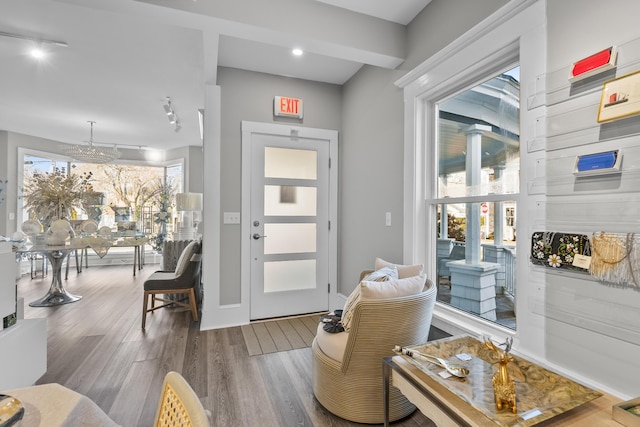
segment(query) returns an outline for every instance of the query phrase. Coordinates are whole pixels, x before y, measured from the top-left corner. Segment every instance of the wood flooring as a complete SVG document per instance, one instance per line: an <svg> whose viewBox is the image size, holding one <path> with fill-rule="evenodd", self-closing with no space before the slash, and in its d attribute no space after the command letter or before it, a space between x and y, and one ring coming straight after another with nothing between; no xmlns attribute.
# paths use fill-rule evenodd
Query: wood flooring
<svg viewBox="0 0 640 427"><path fill-rule="evenodd" d="M31 308L28 303L44 295L49 287L51 277L31 279L28 274L18 281L18 296L25 299L25 318L47 317L48 321L48 371L37 383L59 383L91 398L116 422L125 427L152 426L164 375L171 370L179 371L192 386L211 416L212 426L255 427L320 426L357 426L327 412L313 397L311 381L311 348L295 349L250 357L240 327L203 331L199 331L199 323L193 322L188 311L162 309L147 316L146 332L141 331L142 287L144 279L160 266L148 265L133 278L131 266L119 266L91 266L78 275L73 268L65 285L69 291L83 297L79 302L49 308ZM397 426L434 426L431 421L417 411L408 418L392 425Z"/></svg>

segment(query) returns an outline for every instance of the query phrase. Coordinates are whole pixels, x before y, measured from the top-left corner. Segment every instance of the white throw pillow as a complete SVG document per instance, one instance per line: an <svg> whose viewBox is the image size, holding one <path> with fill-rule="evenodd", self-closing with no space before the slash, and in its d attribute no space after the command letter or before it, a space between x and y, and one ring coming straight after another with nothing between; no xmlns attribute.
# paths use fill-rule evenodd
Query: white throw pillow
<svg viewBox="0 0 640 427"><path fill-rule="evenodd" d="M360 300L360 285L358 285L349 296L343 308L342 320L341 321L345 331L349 331L353 313L354 306ZM382 282L395 279L398 279L398 272L395 266L391 265L380 268L367 275L363 280L378 282Z"/></svg>
<svg viewBox="0 0 640 427"><path fill-rule="evenodd" d="M383 282L363 281L360 284L360 297L362 300L371 299L381 299L392 298L415 295L423 291L426 280L426 274L400 279L396 279Z"/></svg>
<svg viewBox="0 0 640 427"><path fill-rule="evenodd" d="M351 323L354 308L356 304L360 299L360 287L358 284L352 292L347 299L344 307L341 319L342 324L344 328L347 333L350 329Z"/></svg>
<svg viewBox="0 0 640 427"><path fill-rule="evenodd" d="M424 268L423 264L409 265L403 265L391 263L380 258L376 258L375 263L375 270L390 266L395 266L397 269L399 278L402 279L422 274Z"/></svg>
<svg viewBox="0 0 640 427"><path fill-rule="evenodd" d="M197 248L197 241L192 241L184 248L177 262L175 272L175 276L177 277L183 274L187 267L191 259Z"/></svg>
<svg viewBox="0 0 640 427"><path fill-rule="evenodd" d="M364 280L380 282L399 278L397 269L395 265L390 265L377 270L370 273L362 279Z"/></svg>

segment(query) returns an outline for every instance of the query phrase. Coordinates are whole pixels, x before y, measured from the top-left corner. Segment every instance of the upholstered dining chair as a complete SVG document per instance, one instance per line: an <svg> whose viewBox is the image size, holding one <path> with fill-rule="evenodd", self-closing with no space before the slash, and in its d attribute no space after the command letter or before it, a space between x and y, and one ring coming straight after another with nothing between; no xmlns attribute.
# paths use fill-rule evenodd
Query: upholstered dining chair
<svg viewBox="0 0 640 427"><path fill-rule="evenodd" d="M154 427L209 427L210 425L206 412L200 400L192 388L182 375L174 371L167 373L164 379L160 398L156 414Z"/></svg>
<svg viewBox="0 0 640 427"><path fill-rule="evenodd" d="M147 313L175 304L176 305L186 307L191 309L192 316L194 321L198 321L198 310L197 303L199 295L199 279L201 259L200 248L200 244L195 241L191 241L183 250L178 260L175 270L171 271L164 271L164 270L153 272L144 283L144 296L142 318L142 329L145 330ZM166 295L179 294L186 294L188 297L188 302L184 302L179 300L168 299L164 297L158 296L158 294ZM163 304L156 306L155 301L163 302ZM151 301L151 307L149 307L149 301Z"/></svg>
<svg viewBox="0 0 640 427"><path fill-rule="evenodd" d="M336 334L321 334L320 326L312 345L312 371L313 391L316 398L328 411L342 418L358 423L379 424L384 422L383 384L382 377L382 358L394 355L393 350L395 345L406 346L427 342L436 298L437 287L427 278L424 288L417 294L381 299L361 299L354 304L349 331ZM398 420L411 414L416 408L396 388L390 387L390 421Z"/></svg>

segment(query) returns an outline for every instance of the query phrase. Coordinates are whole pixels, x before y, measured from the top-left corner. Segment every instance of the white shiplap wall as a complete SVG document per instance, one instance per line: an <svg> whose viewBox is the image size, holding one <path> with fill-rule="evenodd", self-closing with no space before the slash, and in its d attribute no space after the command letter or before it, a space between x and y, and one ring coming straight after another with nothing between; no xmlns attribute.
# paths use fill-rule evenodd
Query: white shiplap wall
<svg viewBox="0 0 640 427"><path fill-rule="evenodd" d="M591 234L600 231L616 233L640 233L640 115L604 124L596 122L603 82L640 69L640 31L635 35L629 35L628 15L637 16L640 6L635 1L614 1L610 3L571 0L564 2L547 2L548 29L547 36L548 56L547 73L539 79L544 82L544 93L535 94L547 106L544 168L546 172L544 182L538 186L546 191L545 219L538 224L545 230ZM531 309L545 318L545 358L552 364L568 367L622 397L640 396L640 292L635 289L616 287L598 281L586 273L569 272L530 265L531 274L544 276L545 300ZM623 155L621 174L579 179L571 172L577 155L601 152L621 148ZM571 63L612 45L617 45L619 53L616 69L581 83L570 84L568 80ZM604 25L607 16L617 16L616 25ZM632 261L640 270L640 259Z"/></svg>

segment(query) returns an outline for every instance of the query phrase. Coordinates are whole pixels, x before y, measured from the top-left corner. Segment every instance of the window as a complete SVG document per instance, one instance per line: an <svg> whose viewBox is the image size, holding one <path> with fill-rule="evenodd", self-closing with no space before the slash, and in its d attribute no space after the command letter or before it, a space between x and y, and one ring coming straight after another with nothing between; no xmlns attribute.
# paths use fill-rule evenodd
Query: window
<svg viewBox="0 0 640 427"><path fill-rule="evenodd" d="M54 154L41 153L35 154L25 152L23 156L24 161L23 174L23 205L27 200L26 196L35 189L33 179L34 175L47 176L51 177L55 174L61 177L76 176L82 185L82 201L74 201L72 206L65 210L63 216L69 219L76 225L86 219L94 219L101 227L106 226L119 231L133 230L146 235L168 234L172 232L176 212L171 208L175 203L175 194L183 190L183 172L182 161L166 166L131 165L123 164L94 164L70 162L66 160L56 159ZM22 222L33 217L44 223L50 221L49 217L37 217L33 209L22 208ZM173 216L158 215L161 211ZM83 182L81 177L90 177ZM168 219L160 222L159 218Z"/></svg>
<svg viewBox="0 0 640 427"><path fill-rule="evenodd" d="M464 311L515 329L515 316L513 308L515 292L515 257L517 197L520 188L519 67L511 67L507 70L493 75L470 88L440 100L430 112L435 113L437 126L435 145L436 166L433 179L437 183L433 196L427 199L427 206L436 211L434 225L437 252L436 269L439 285L438 301Z"/></svg>
<svg viewBox="0 0 640 427"><path fill-rule="evenodd" d="M454 248L437 247L446 225L447 239L455 237L454 226L464 237L463 248L452 255L467 258L466 248L471 237L479 240L480 249L469 253L486 261L496 254L510 258L504 268L514 266L514 273L505 272L504 276L514 279L518 319L517 332L472 312L443 301L438 302L434 310L434 320L441 329L451 334L531 336L533 331L542 328L531 309L531 301L539 297L539 288L528 285L537 279L530 275L528 254L531 247L526 232L540 226L540 219L544 218L545 196L531 186L537 179L545 132L544 120L538 120L546 115L544 91L546 26L544 2L511 2L419 65L396 82L404 91L405 131L403 257L405 263L423 262L427 273L435 282L439 272L439 261L452 254ZM480 146L480 172L470 177L477 184L467 186L467 169L465 153L464 177L459 161L457 175L452 163L447 164L443 150L449 147L440 140L442 110L442 130L463 122L468 132L471 124L490 126L492 138L501 142L505 168L497 173L510 174L519 184L496 175L490 162L498 153ZM500 95L501 101L483 105L472 102L478 95L498 94L499 86L491 86L491 80L503 76L512 78L518 93ZM508 113L513 106L518 127L511 129L508 122L493 120L502 113ZM449 288L445 282L440 288L440 294L457 292L455 283ZM518 155L510 152L511 140L521 141ZM475 227L472 234L467 228L470 223ZM441 225L438 215L447 218ZM450 227L450 213L455 220ZM476 116L484 108L484 116ZM511 95L514 103L506 102ZM488 135L480 134L480 141ZM496 237L496 230L504 234Z"/></svg>

